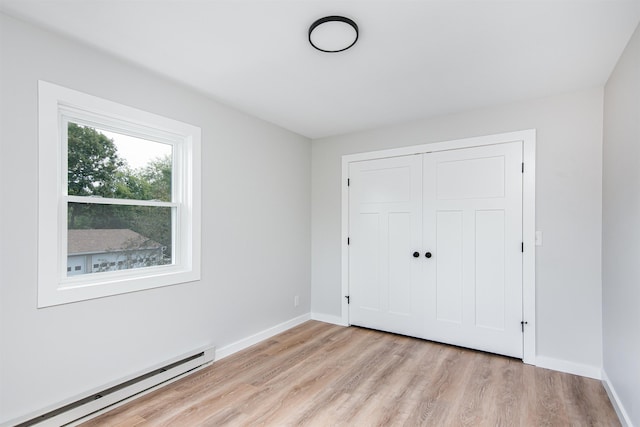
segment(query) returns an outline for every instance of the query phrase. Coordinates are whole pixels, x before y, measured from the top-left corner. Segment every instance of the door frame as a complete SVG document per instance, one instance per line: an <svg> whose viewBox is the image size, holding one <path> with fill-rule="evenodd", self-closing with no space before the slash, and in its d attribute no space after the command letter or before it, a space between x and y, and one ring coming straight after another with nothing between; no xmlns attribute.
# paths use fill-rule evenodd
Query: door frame
<svg viewBox="0 0 640 427"><path fill-rule="evenodd" d="M524 169L523 173L522 212L523 242L524 246L523 257L523 275L522 279L523 293L523 321L527 322L524 328L523 339L523 359L524 363L536 365L536 340L535 271L535 175L536 129L529 129L520 131L423 144L398 148L352 154L342 156L341 249L341 324L350 326L348 301L344 297L349 295L349 259L348 248L349 226L349 195L348 190L349 164L353 162L450 150L477 147L512 142L522 142Z"/></svg>

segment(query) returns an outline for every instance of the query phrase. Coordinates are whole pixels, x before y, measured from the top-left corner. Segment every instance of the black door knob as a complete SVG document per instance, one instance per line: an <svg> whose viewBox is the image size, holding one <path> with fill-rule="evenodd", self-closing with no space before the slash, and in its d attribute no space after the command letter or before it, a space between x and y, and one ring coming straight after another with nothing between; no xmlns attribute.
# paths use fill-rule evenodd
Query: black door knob
<svg viewBox="0 0 640 427"><path fill-rule="evenodd" d="M426 252L425 255L426 258L431 258L432 256L431 252Z"/></svg>
<svg viewBox="0 0 640 427"><path fill-rule="evenodd" d="M418 253L420 252L414 252L413 255L414 258L418 258L420 254Z"/></svg>

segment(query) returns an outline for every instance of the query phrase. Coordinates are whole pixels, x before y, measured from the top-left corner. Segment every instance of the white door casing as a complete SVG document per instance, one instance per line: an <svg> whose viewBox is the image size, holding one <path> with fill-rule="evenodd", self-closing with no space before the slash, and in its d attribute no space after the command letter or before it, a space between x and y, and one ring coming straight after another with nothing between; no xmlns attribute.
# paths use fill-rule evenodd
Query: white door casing
<svg viewBox="0 0 640 427"><path fill-rule="evenodd" d="M535 231L535 131L531 130L368 153L343 156L343 179L352 179L352 186L343 190L343 296L352 294L359 300L357 283L350 289L351 280L360 274L354 267L371 255L373 248L387 251L395 246L401 254L383 261L377 273L371 259L367 260L369 278L381 273L380 283L388 301L377 305L388 310L374 320L362 316L362 301L352 301L351 311L345 299L342 312L343 324L357 324L523 358L526 363L535 363L535 259L533 242ZM350 250L356 247L346 245L346 239L363 230L348 230L358 216L348 209L349 197L370 191L357 188L355 175L364 170L390 166L408 162L414 169L416 156L424 159L421 169L424 210L411 201L402 210L387 203L386 211L371 204L358 215L385 215L382 225L405 232L421 229L421 224L401 225L409 222L398 219L424 217L424 230L420 238L405 239L401 245L384 242L389 230L379 229L377 245L368 245L370 252L354 265L349 266ZM403 300L400 296L389 292L389 282L400 283L405 305L411 310L394 310L393 305ZM413 182L410 190L405 189L405 194L415 194L419 185ZM404 276L397 272L401 265L410 267ZM420 252L418 260L408 255L415 249ZM395 317L397 321L385 323L385 317ZM407 208L415 208L416 215L409 214ZM521 169L523 160L527 168L524 174ZM378 159L377 163L366 164L370 159ZM527 322L522 333L520 321ZM425 252L431 252L432 257L427 259Z"/></svg>

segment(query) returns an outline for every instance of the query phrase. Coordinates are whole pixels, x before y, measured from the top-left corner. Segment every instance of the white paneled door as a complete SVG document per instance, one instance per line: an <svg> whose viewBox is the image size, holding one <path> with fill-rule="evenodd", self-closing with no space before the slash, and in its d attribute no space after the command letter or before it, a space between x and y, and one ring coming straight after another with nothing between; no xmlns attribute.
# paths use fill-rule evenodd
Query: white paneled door
<svg viewBox="0 0 640 427"><path fill-rule="evenodd" d="M430 153L423 156L424 250L433 252L424 267L424 284L427 290L424 338L521 358L523 349L521 324L522 312L522 143L514 142L480 147Z"/></svg>
<svg viewBox="0 0 640 427"><path fill-rule="evenodd" d="M349 171L349 286L350 296L349 315L351 324L374 328L521 358L523 354L522 328L522 142L508 143L351 163Z"/></svg>
<svg viewBox="0 0 640 427"><path fill-rule="evenodd" d="M422 157L417 155L350 163L350 206L349 215L350 233L349 274L350 292L350 323L413 336L420 336L425 313L423 304L426 293L423 281L420 255L422 236Z"/></svg>

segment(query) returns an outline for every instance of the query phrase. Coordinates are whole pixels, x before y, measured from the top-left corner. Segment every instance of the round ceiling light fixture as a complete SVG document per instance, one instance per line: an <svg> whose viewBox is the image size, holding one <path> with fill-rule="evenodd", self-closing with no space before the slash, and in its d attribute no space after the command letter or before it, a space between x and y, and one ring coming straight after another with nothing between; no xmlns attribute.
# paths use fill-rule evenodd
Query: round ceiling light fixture
<svg viewBox="0 0 640 427"><path fill-rule="evenodd" d="M327 16L317 20L310 26L308 34L310 44L319 51L332 53L344 51L348 49L354 45L358 39L359 33L357 24L351 19L341 16Z"/></svg>

